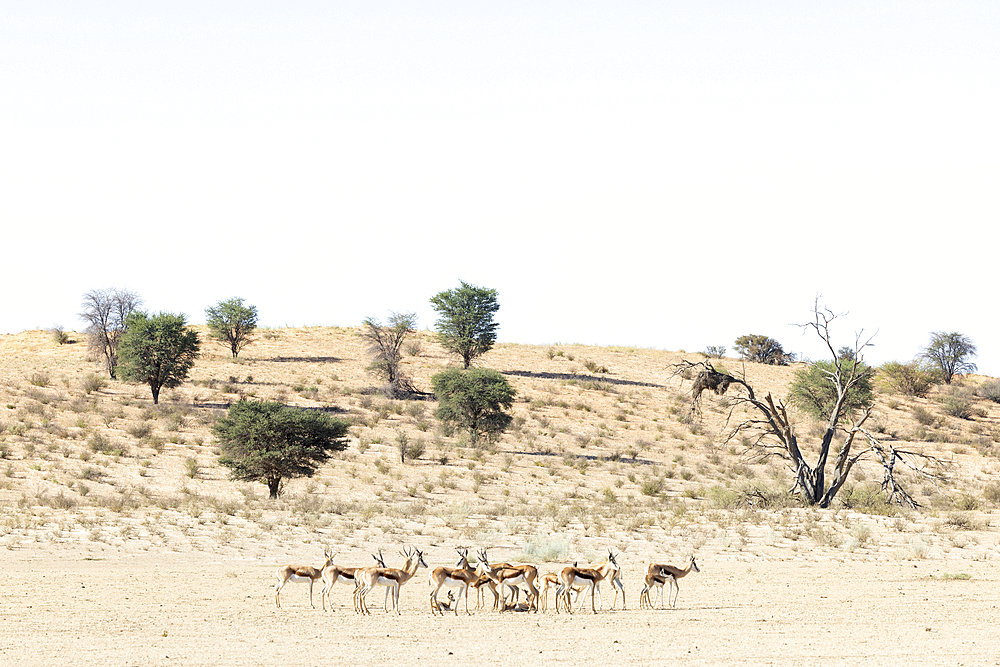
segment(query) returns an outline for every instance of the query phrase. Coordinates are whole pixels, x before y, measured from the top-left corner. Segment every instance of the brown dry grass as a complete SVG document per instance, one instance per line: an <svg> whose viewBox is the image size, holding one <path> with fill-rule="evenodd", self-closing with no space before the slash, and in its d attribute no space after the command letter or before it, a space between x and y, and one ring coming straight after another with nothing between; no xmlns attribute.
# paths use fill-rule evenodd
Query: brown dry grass
<svg viewBox="0 0 1000 667"><path fill-rule="evenodd" d="M882 434L953 462L950 482L941 488L911 478L911 490L926 509L867 514L841 507L821 511L781 499L791 474L777 463L757 464L744 459L739 443L723 443L727 401L706 395L701 421L689 418L688 383L672 376L671 363L698 355L632 348L500 345L480 361L506 374L518 392L514 428L495 445L471 448L460 435L445 435L433 417L434 401L389 401L373 393L361 339L351 328L266 329L235 363L223 346L207 342L189 381L153 406L147 388L112 382L88 393L86 380L101 369L85 359L85 344L58 345L43 331L0 337L0 556L8 566L30 572L47 568L45 558L69 559L82 578L113 578L114 563L141 562L157 588L174 575L200 581L198 562L222 563L224 587L207 579L188 592L207 604L248 610L246 618L282 627L291 621L269 609L272 567L288 559L319 563L323 545L333 545L340 562L364 563L373 549L415 544L426 550L432 566L451 562L455 544L492 546L498 558L543 560L542 571L556 570L561 562L597 560L608 546L622 551L633 601L640 585L642 565L651 559L680 561L691 552L716 565L684 582L684 598L708 611L719 596L747 611L746 623L774 612L723 588L742 588L740 563L750 563L749 577L761 577L756 563L881 563L892 565L956 562L955 570L976 570L975 580L988 576L978 564L996 557L1000 406L979 399L973 421L946 417L937 400L880 396L876 422ZM267 501L264 486L231 482L217 462L209 426L240 395L300 405L331 407L353 422L350 448L313 478L290 481L279 501ZM455 363L426 332L419 332L420 353L404 360L417 388L429 389L431 375ZM746 374L757 388L783 395L793 370L748 364ZM776 499L770 508L738 506L733 494L754 486ZM424 445L419 460L399 462L398 442ZM878 485L880 471L861 467L856 471L856 487ZM419 594L404 589L405 606L423 617L423 577ZM820 429L803 418L797 430L805 442L817 440ZM632 650L625 661L635 665L668 653ZM292 586L283 593L300 615L305 590ZM109 572L87 565L81 558L109 559ZM229 664L229 653L219 652L203 664ZM198 632L200 613L186 621L185 632ZM743 364L727 358L718 363L735 372ZM611 644L599 650L611 660L617 649ZM267 663L253 658L239 664Z"/></svg>

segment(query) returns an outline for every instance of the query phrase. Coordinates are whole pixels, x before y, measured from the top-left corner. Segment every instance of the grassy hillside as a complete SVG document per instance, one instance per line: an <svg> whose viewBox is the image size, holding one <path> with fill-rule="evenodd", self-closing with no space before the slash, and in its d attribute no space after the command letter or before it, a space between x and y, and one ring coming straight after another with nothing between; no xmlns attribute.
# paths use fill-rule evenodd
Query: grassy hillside
<svg viewBox="0 0 1000 667"><path fill-rule="evenodd" d="M875 426L882 436L950 461L948 482L939 486L904 475L923 510L905 511L867 501L882 478L878 466L856 467L853 487L831 511L803 508L783 494L792 484L791 472L777 459L764 463L747 460L740 443L725 441L728 400L706 393L701 420L690 417L690 383L673 376L671 364L702 355L643 349L568 345L499 345L479 362L504 373L518 392L514 427L497 443L473 449L460 435L445 435L434 416L434 400L392 401L379 396L366 369L365 347L355 328L266 329L235 363L224 346L207 341L188 383L163 393L154 407L148 388L106 380L99 365L87 359L82 333L69 334L74 343L59 345L42 330L0 337L0 545L12 549L49 541L77 543L89 550L143 551L157 549L239 552L250 557L301 550L303 544L337 544L356 549L416 539L427 545L498 545L521 551L523 558L565 560L593 556L603 545L682 554L701 549L763 558L776 551L844 550L881 557L914 558L960 553L977 558L996 548L996 508L1000 502L1000 405L974 397L971 420L945 415L940 390L923 400L879 395ZM209 432L212 422L240 395L332 410L352 421L350 447L311 479L289 481L279 501L268 501L265 486L229 481ZM416 334L403 364L418 388L429 392L431 375L455 363L425 331ZM747 378L758 388L783 397L795 368L746 365ZM800 415L796 432L805 444L817 442L823 427ZM400 461L400 445L421 453L416 460ZM745 367L736 359L718 362L732 372ZM968 377L962 381L972 388L986 378Z"/></svg>

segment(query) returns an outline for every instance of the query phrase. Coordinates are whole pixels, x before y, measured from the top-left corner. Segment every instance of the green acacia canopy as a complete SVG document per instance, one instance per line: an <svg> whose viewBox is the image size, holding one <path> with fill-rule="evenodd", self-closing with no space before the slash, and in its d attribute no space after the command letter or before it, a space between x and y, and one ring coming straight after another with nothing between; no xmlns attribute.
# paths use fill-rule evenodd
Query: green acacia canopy
<svg viewBox="0 0 1000 667"><path fill-rule="evenodd" d="M231 406L227 414L212 427L221 450L219 463L229 468L231 478L241 481L266 483L271 499L277 498L283 480L300 477L309 477L336 452L346 449L349 423L320 411L289 407L278 403L241 400Z"/></svg>
<svg viewBox="0 0 1000 667"><path fill-rule="evenodd" d="M140 311L130 313L126 321L126 330L118 344L118 365L116 371L122 381L146 384L151 388L154 404L158 403L160 389L177 387L186 379L200 351L200 344L197 332L187 327L183 315L162 312L152 316Z"/></svg>
<svg viewBox="0 0 1000 667"><path fill-rule="evenodd" d="M499 308L496 289L480 288L460 280L461 287L441 292L431 298L431 304L438 313L439 317L435 324L439 341L445 349L462 357L464 368L469 369L472 360L490 350L496 341L499 324L494 321L494 315Z"/></svg>
<svg viewBox="0 0 1000 667"><path fill-rule="evenodd" d="M451 369L434 375L431 380L434 392L440 404L435 415L444 422L469 432L474 444L480 437L497 438L511 423L512 417L507 411L511 409L516 393L504 376L495 370L487 369L473 369L467 370Z"/></svg>

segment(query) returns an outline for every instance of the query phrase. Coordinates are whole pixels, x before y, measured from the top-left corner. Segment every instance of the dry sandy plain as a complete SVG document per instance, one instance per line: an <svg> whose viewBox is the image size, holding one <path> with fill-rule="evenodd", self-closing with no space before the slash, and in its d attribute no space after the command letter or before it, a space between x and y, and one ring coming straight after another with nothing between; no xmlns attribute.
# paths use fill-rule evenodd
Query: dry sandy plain
<svg viewBox="0 0 1000 667"><path fill-rule="evenodd" d="M680 353L624 348L500 345L482 363L506 373L519 393L515 426L498 444L479 450L437 429L431 401L390 402L369 393L363 345L352 329L310 328L267 331L233 363L222 347L208 343L190 381L151 406L147 389L111 382L87 392L85 382L98 368L86 360L82 343L56 346L43 331L0 338L0 559L7 583L0 594L0 665L366 665L495 664L1000 665L1000 537L996 500L1000 408L983 400L971 421L942 416L937 400L879 396L881 434L949 460L949 481L939 487L908 478L923 509L870 511L854 506L819 510L781 502L760 508L732 503L726 490L787 488L787 472L774 463L754 464L722 441L725 407L714 396L706 402L703 422L685 418L685 385L669 371ZM334 612L309 608L307 586L290 583L282 592L282 610L273 606L274 569L288 561L318 565L326 545L338 550L337 563L363 565L380 548L393 566L404 544L422 548L431 567L454 563L456 545L489 546L492 560L534 560L544 574L572 561L594 562L614 548L623 567L628 609L612 611L608 588L599 614L464 613L435 618L429 613L426 570L401 590L402 615L356 616L344 585L333 591ZM216 462L209 424L239 394L333 409L353 422L350 447L310 480L292 480L278 501L268 501L261 486L231 482ZM685 577L676 609L639 610L636 602L645 565L652 560L679 563L694 552L702 571ZM405 364L418 387L453 361L422 331ZM794 369L747 367L748 378L780 394ZM419 459L399 462L400 441L423 445ZM878 483L878 470L858 469L858 486ZM938 416L930 426L914 421L918 406ZM803 419L802 439L815 430Z"/></svg>

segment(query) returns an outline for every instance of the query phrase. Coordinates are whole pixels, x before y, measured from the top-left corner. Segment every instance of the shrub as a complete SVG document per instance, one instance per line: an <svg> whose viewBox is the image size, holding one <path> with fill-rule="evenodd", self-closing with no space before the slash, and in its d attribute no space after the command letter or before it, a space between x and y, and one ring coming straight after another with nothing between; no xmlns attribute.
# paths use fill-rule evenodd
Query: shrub
<svg viewBox="0 0 1000 667"><path fill-rule="evenodd" d="M888 500L878 485L869 485L849 486L845 485L839 496L842 505L848 509L852 509L869 514L888 516L894 516L899 513L899 508Z"/></svg>
<svg viewBox="0 0 1000 667"><path fill-rule="evenodd" d="M104 389L107 383L106 378L96 374L88 374L84 379L82 383L82 387L85 394L89 395L91 393Z"/></svg>
<svg viewBox="0 0 1000 667"><path fill-rule="evenodd" d="M42 371L34 372L29 378L29 383L34 386L39 387L48 387L51 381L51 378L48 372Z"/></svg>
<svg viewBox="0 0 1000 667"><path fill-rule="evenodd" d="M979 396L995 403L1000 403L1000 380L991 380L984 383L977 388L976 393Z"/></svg>
<svg viewBox="0 0 1000 667"><path fill-rule="evenodd" d="M610 372L606 366L600 365L592 361L588 360L584 362L584 365L590 372L595 373L606 374Z"/></svg>
<svg viewBox="0 0 1000 667"><path fill-rule="evenodd" d="M662 478L651 478L643 482L640 487L640 491L643 495L656 497L662 494L664 485Z"/></svg>
<svg viewBox="0 0 1000 667"><path fill-rule="evenodd" d="M716 346L707 346L704 353L707 357L712 358L724 358L727 348L724 346Z"/></svg>
<svg viewBox="0 0 1000 667"><path fill-rule="evenodd" d="M126 430L130 435L138 439L147 438L152 432L152 425L147 422L131 423Z"/></svg>
<svg viewBox="0 0 1000 667"><path fill-rule="evenodd" d="M878 379L880 387L886 392L915 397L924 397L933 386L943 381L942 375L926 362L918 361L903 363L893 361L883 364L878 370Z"/></svg>
<svg viewBox="0 0 1000 667"><path fill-rule="evenodd" d="M1000 506L1000 482L994 482L984 487L983 494L983 498L988 502L994 506Z"/></svg>
<svg viewBox="0 0 1000 667"><path fill-rule="evenodd" d="M570 551L570 543L567 538L556 535L551 535L541 532L525 541L522 551L528 561L564 562L569 559Z"/></svg>
<svg viewBox="0 0 1000 667"><path fill-rule="evenodd" d="M931 426L937 422L937 417L929 411L921 406L916 406L912 409L912 413L915 419L923 426Z"/></svg>
<svg viewBox="0 0 1000 667"><path fill-rule="evenodd" d="M956 387L940 398L943 412L947 415L962 419L971 419L981 413L974 404L973 393L971 389L964 387Z"/></svg>
<svg viewBox="0 0 1000 667"><path fill-rule="evenodd" d="M54 342L59 345L67 344L71 342L68 332L60 325L55 325L48 329L48 330Z"/></svg>

